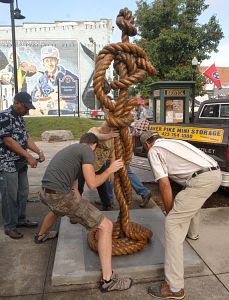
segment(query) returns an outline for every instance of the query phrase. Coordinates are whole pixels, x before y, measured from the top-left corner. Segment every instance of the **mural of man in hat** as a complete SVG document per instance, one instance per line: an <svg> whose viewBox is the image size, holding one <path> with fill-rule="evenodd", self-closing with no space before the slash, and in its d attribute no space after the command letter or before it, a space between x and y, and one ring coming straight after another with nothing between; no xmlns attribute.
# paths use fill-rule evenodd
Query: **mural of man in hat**
<svg viewBox="0 0 229 300"><path fill-rule="evenodd" d="M41 114L47 115L50 109L57 109L58 101L58 84L59 80L63 79L63 77L67 75L71 76L75 80L79 79L77 76L68 70L66 70L63 66L59 64L60 58L59 50L55 47L50 45L51 46L45 46L41 48L41 58L45 70L43 74L39 79L33 90L31 95L34 103L36 107L40 110ZM60 105L63 110L67 104L65 101L61 101Z"/></svg>

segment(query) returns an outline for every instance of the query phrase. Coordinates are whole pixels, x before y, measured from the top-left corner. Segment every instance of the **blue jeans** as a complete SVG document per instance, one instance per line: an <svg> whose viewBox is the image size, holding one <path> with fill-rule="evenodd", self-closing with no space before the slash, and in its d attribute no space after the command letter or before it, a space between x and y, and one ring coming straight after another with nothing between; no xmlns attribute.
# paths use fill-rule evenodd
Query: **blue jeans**
<svg viewBox="0 0 229 300"><path fill-rule="evenodd" d="M136 193L142 197L143 198L144 198L151 193L149 189L142 184L142 183L137 176L132 170L130 167L129 165L127 170L129 178L132 186Z"/></svg>
<svg viewBox="0 0 229 300"><path fill-rule="evenodd" d="M113 186L113 184L108 180L106 180L103 184L97 187L97 190L102 204L104 208L106 208L110 206L114 203ZM82 195L84 188L85 180L82 173L81 173L78 178L78 189L80 194ZM100 174L104 172L109 166L109 164L104 164L102 168L98 171L97 170L96 174Z"/></svg>
<svg viewBox="0 0 229 300"><path fill-rule="evenodd" d="M114 202L113 189L113 184L107 180L100 187L96 187L99 193L101 201L104 206L105 207L109 206ZM142 183L137 176L132 170L129 165L127 170L129 178L132 186L136 193L142 197L143 199L151 193L149 189L142 184ZM79 176L78 181L79 191L82 195L83 191L83 187L85 182L83 176ZM97 174L101 173L105 170L107 166L104 166Z"/></svg>
<svg viewBox="0 0 229 300"><path fill-rule="evenodd" d="M29 186L28 182L27 171L28 167L27 166L22 169L16 172L11 173L3 171L4 172L0 172L0 192L2 200L2 214L4 222L4 227L5 231L7 231L16 228L16 225L24 222L26 217L26 203L28 198L29 190Z"/></svg>
<svg viewBox="0 0 229 300"><path fill-rule="evenodd" d="M97 187L98 192L102 203L104 208L106 208L110 206L114 203L113 186L113 184L107 179L102 185ZM100 174L104 172L109 166L110 165L106 163L96 174Z"/></svg>

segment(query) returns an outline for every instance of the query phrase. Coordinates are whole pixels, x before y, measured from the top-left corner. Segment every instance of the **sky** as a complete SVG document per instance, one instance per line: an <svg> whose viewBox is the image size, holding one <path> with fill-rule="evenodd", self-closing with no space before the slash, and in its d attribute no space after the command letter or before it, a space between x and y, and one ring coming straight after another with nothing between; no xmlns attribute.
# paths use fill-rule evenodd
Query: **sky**
<svg viewBox="0 0 229 300"><path fill-rule="evenodd" d="M32 22L39 23L46 22L51 23L55 21L83 21L98 20L101 18L113 19L114 32L113 41L118 43L121 39L121 32L117 27L115 22L118 13L121 8L128 7L134 13L137 7L135 0L113 0L109 1L101 0L96 1L94 0L67 0L63 1L51 0L18 0L18 5L26 19L22 20L15 20L15 24L19 25L25 22ZM227 13L228 7L228 0L206 0L205 3L209 4L209 8L202 14L199 20L201 24L207 23L212 15L216 15L217 20L218 19L225 37L222 39L218 48L219 52L215 53L211 53L211 58L208 60L201 63L202 66L209 66L214 62L216 66L223 67L229 67L229 18ZM9 4L0 3L0 25L10 25L10 19ZM152 1L148 1L149 4Z"/></svg>

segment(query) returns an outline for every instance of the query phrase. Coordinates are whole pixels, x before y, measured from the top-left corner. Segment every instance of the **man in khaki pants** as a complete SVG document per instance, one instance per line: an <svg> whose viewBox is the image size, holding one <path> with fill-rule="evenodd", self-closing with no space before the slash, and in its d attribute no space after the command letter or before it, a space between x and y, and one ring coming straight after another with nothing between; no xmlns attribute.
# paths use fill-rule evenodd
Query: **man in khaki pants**
<svg viewBox="0 0 229 300"><path fill-rule="evenodd" d="M211 194L219 188L221 181L221 173L216 161L194 146L184 141L168 139L163 139L156 133L148 131L142 133L140 138L142 143L148 154L148 159L155 177L155 180L159 182L160 193L166 210L165 227L165 281L159 286L150 287L148 291L151 296L161 299L181 299L185 298L184 287L183 245L186 236L192 239L198 239L199 211L201 207ZM176 182L184 187L176 196L174 200L169 178Z"/></svg>

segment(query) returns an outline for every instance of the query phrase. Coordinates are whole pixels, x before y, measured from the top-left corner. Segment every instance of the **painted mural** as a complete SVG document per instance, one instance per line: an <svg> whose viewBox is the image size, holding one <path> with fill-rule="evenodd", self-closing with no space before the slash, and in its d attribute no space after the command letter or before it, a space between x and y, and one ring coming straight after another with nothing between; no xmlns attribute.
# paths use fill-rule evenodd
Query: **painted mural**
<svg viewBox="0 0 229 300"><path fill-rule="evenodd" d="M60 109L61 114L72 114L78 110L79 96L78 88L74 96L70 94L66 88L66 95L62 92L58 102L60 83L70 79L78 84L75 85L79 88L79 83L78 68L79 64L78 59L78 42L74 40L34 40L30 41L26 40L22 41L18 40L17 45L18 87L19 91L26 91L31 94L34 105L37 109L31 112L33 115L56 115L58 112L58 104ZM9 41L1 41L0 44L1 53L0 79L12 86L14 82L13 57L11 42Z"/></svg>

